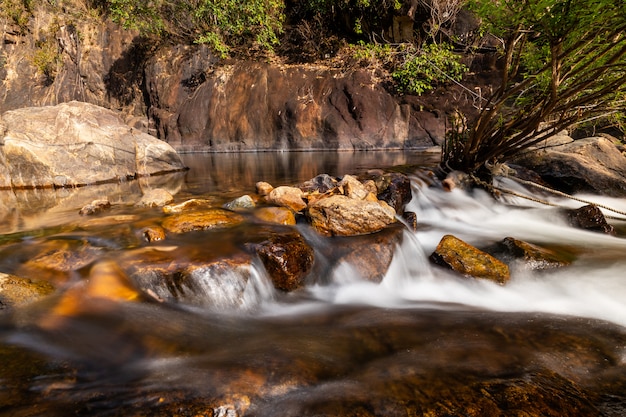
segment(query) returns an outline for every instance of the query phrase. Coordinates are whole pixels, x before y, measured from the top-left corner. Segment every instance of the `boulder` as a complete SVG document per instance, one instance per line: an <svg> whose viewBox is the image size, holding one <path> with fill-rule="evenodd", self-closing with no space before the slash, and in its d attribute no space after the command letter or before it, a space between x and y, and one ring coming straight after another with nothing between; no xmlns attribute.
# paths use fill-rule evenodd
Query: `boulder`
<svg viewBox="0 0 626 417"><path fill-rule="evenodd" d="M74 101L53 106L24 108L5 112L2 116L3 131L0 140L0 172L6 173L1 178L0 187L15 188L73 187L98 183L118 181L168 172L183 170L184 166L177 153L167 143L131 128L122 121L118 113L95 105Z"/></svg>
<svg viewBox="0 0 626 417"><path fill-rule="evenodd" d="M378 193L377 198L386 202L395 209L396 213L403 213L404 206L410 202L412 198L411 180L407 175L400 173L390 173L382 176L382 178L378 181L377 181Z"/></svg>
<svg viewBox="0 0 626 417"><path fill-rule="evenodd" d="M561 145L526 153L517 158L513 162L537 172L545 182L555 189L568 193L592 193L617 197L626 197L626 159L615 145L609 139L602 137L591 137L578 140Z"/></svg>
<svg viewBox="0 0 626 417"><path fill-rule="evenodd" d="M274 234L264 241L253 245L255 251L261 260L273 283L276 288L285 291L292 291L301 287L304 279L311 269L314 261L314 252L312 248L297 231L286 233Z"/></svg>
<svg viewBox="0 0 626 417"><path fill-rule="evenodd" d="M308 206L307 215L313 228L324 235L333 236L346 236L372 233L381 230L388 225L396 221L395 210L383 201L372 201L353 199L343 195L332 195L328 197L319 199Z"/></svg>
<svg viewBox="0 0 626 417"><path fill-rule="evenodd" d="M280 186L271 190L271 191L266 197L267 202L275 205L289 208L295 212L299 212L305 209L307 206L303 199L303 191L296 187Z"/></svg>
<svg viewBox="0 0 626 417"><path fill-rule="evenodd" d="M471 245L451 235L443 236L434 252L430 255L430 260L437 265L445 267L466 276L487 279L504 285L510 278L510 273L507 265L487 253L482 251Z"/></svg>

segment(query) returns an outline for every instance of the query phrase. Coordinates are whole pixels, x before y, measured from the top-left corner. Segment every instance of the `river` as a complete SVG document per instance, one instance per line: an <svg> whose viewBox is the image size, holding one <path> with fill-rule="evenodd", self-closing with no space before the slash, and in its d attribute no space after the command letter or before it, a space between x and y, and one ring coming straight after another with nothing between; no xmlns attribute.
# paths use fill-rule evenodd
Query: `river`
<svg viewBox="0 0 626 417"><path fill-rule="evenodd" d="M210 198L218 205L254 190L255 182L263 180L275 185L291 185L324 173L336 176L362 173L370 169L400 166L412 177L413 199L406 208L418 214L417 232L406 230L381 284L363 281L349 264L336 269L299 292L284 294L270 287L261 267L255 271L245 303L233 309L181 303L82 299L79 291L94 261L74 270L47 274L31 266L32 259L60 242L74 248L88 242L98 255L115 263L126 251L138 249L123 218L134 224L155 220L160 210L133 206L141 193L137 182L89 187L77 190L31 190L4 197L4 219L0 224L0 272L54 280L57 289L38 303L0 313L0 416L367 416L626 416L626 222L610 219L618 234L614 236L570 228L559 209L505 194L497 200L481 190L448 192L426 185L424 170L435 166L435 155L420 152L302 153L183 154L187 173L143 180L173 191L178 202L191 198ZM538 272L513 264L511 281L503 286L488 281L464 278L430 264L428 257L444 234L451 234L481 247L510 236L564 252L573 258L571 266ZM160 249L189 251L233 245L229 233L196 234L164 243ZM78 212L84 203L105 195L115 204L103 217L122 219L105 227L88 228ZM625 211L625 200L596 196L579 197ZM540 198L564 207L580 207L580 202L541 194ZM319 239L307 232L310 245L332 245L332 239ZM501 186L526 193L530 191L504 179Z"/></svg>

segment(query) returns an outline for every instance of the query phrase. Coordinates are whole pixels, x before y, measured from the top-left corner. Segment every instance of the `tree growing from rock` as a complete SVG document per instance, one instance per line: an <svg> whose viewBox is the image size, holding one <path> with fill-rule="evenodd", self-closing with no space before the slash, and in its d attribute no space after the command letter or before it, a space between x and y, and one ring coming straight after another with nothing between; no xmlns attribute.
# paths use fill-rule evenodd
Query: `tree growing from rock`
<svg viewBox="0 0 626 417"><path fill-rule="evenodd" d="M466 127L463 118L457 118L442 155L442 168L447 171L458 170L490 177L488 168L542 142L558 132L575 124L623 111L626 80L626 2L606 0L469 0L469 6L482 20L484 29L499 39L503 63L500 86L484 104L477 119Z"/></svg>

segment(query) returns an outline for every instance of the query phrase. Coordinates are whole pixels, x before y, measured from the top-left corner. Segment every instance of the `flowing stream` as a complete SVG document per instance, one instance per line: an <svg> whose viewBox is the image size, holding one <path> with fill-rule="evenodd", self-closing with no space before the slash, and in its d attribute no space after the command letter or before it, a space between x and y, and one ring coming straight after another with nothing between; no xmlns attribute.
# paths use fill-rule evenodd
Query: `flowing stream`
<svg viewBox="0 0 626 417"><path fill-rule="evenodd" d="M245 291L244 303L233 309L147 301L87 300L74 294L88 275L89 263L58 282L56 292L33 304L0 314L0 416L146 416L150 415L219 416L624 416L626 407L626 221L611 219L616 236L571 228L558 208L503 194L497 201L485 192L454 189L451 193L425 183L423 168L430 168L437 161L428 153L271 153L184 155L188 173L154 180L176 192L176 199L212 198L218 205L252 191L259 179L277 185L294 184L324 173L337 176L362 173L369 169L402 166L412 176L413 198L406 209L417 213L418 231L405 230L388 271L380 285L362 280L352 265L342 265L303 290L285 295L271 287L262 267L256 267ZM28 260L53 242L90 241L107 260L121 257L129 244L126 225L93 230L75 225L87 221L77 213L83 203L105 193L114 204L108 216L134 216L134 223L154 219L159 209L136 208L130 203L138 198L134 183L80 190L81 196L36 191L4 198L17 204L19 214L6 209L0 239L0 273L34 274ZM427 260L444 234L452 234L481 248L510 236L565 253L574 260L570 266L546 271L530 271L521 264L511 265L512 277L506 285L462 277L433 265ZM194 234L163 244L161 250L223 250L239 237L223 233ZM594 196L580 196L626 212L626 200ZM332 239L322 239L298 225L311 246L332 245ZM563 207L580 207L582 203L548 195L535 195ZM500 186L526 193L532 192L507 179Z"/></svg>

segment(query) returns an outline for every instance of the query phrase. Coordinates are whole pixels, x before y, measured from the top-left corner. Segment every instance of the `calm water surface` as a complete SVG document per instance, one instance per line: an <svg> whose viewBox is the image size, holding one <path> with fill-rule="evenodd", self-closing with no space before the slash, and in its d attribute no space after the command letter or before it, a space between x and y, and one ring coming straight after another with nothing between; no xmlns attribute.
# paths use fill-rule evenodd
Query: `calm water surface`
<svg viewBox="0 0 626 417"><path fill-rule="evenodd" d="M272 153L183 155L190 172L131 183L74 190L25 192L3 197L0 250L0 271L30 278L56 280L58 290L40 302L0 315L0 416L132 415L285 416L479 416L626 415L626 241L623 235L610 236L569 228L558 209L510 198L497 201L481 191L447 193L423 183L424 173L415 167L405 170L412 175L414 197L407 209L418 213L419 231L405 232L388 272L380 285L363 281L351 264L340 265L300 292L286 295L273 290L261 268L254 269L244 305L215 308L215 304L161 303L149 298L130 302L89 297L82 289L101 258L114 266L132 252L152 250L134 239L133 230L146 222L155 223L164 215L158 210L133 207L144 188L169 188L179 202L193 197L214 199L216 206L253 190L259 179L275 185L294 184L324 173L337 176L400 165L433 166L437 159L429 154L393 152L361 153ZM513 265L511 282L505 286L459 277L430 265L427 258L447 232L480 246L511 236L566 252L575 259L571 267L535 273ZM233 234L201 232L155 244L159 251L184 255L224 250L242 238ZM52 274L34 267L31 260L60 253L86 265ZM106 195L115 206L107 214L88 219L76 213L85 203ZM333 245L333 240L318 237L298 226L319 255L319 245ZM626 209L624 200L584 196L622 210ZM87 223L104 217L118 220L101 226ZM581 204L551 198L551 202L574 208ZM622 231L624 222L611 220Z"/></svg>

